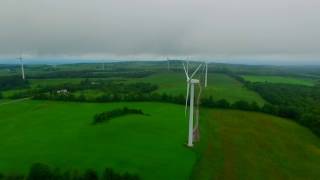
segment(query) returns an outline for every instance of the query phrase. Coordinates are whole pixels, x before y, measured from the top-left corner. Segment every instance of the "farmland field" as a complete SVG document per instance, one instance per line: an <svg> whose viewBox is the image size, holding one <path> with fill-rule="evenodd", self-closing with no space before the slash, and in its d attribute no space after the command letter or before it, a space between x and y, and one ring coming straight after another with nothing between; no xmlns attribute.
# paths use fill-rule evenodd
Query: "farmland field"
<svg viewBox="0 0 320 180"><path fill-rule="evenodd" d="M102 104L54 102L40 101L26 101L7 105L0 107L0 140L1 144L0 153L0 172L26 172L32 163L39 162L45 163L51 166L66 169L78 169L83 170L89 168L93 168L99 171L107 167L111 167L118 171L122 172L126 171L139 174L144 179L168 179L165 177L170 177L173 179L187 179L189 176L196 157L194 153L183 145L186 136L187 124L183 112L183 106L157 103L124 103ZM96 113L124 106L135 108L140 108L150 116L130 115L114 119L110 122L98 125L92 125L93 117Z"/></svg>
<svg viewBox="0 0 320 180"><path fill-rule="evenodd" d="M270 76L246 75L241 76L247 81L254 82L263 82L276 83L289 84L300 85L311 86L315 85L316 81L316 80L304 78L289 77L281 76Z"/></svg>
<svg viewBox="0 0 320 180"><path fill-rule="evenodd" d="M207 110L203 115L202 126L202 138L200 143L197 147L197 152L201 155L199 160L195 166L193 177L195 179L226 179L230 180L235 179L318 179L320 176L319 166L320 162L320 140L307 129L291 121L284 119L264 114L259 113L228 110Z"/></svg>

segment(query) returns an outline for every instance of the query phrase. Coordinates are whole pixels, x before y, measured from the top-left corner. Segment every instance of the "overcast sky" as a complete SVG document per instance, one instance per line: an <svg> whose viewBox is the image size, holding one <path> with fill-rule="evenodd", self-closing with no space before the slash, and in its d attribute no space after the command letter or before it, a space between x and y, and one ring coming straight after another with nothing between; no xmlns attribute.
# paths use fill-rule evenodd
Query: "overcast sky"
<svg viewBox="0 0 320 180"><path fill-rule="evenodd" d="M14 56L21 53L38 57L67 56L80 57L125 57L123 58L182 56L190 56L200 58L213 58L233 61L237 60L242 61L277 63L320 63L320 0L314 0L0 0L0 56Z"/></svg>

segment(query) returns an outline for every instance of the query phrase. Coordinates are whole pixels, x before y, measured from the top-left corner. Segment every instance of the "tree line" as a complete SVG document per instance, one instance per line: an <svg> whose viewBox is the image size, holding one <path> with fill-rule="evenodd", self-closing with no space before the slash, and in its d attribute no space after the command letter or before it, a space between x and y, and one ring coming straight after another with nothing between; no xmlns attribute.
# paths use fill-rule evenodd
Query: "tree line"
<svg viewBox="0 0 320 180"><path fill-rule="evenodd" d="M132 114L144 115L143 111L140 109L132 109L125 107L122 108L114 109L110 111L106 111L95 115L94 118L93 124L99 124L97 123L107 122L111 120L112 119L123 116L127 115Z"/></svg>
<svg viewBox="0 0 320 180"><path fill-rule="evenodd" d="M61 84L57 85L45 86L38 86L35 88L22 91L13 94L8 98L15 99L29 97L33 97L36 99L45 99L58 100L81 101L89 101L88 97L84 96L85 95L75 96L73 94L74 92L86 90L98 90L105 94L109 96L102 96L97 99L90 100L93 101L101 101L105 99L110 99L109 95L111 95L113 99L117 100L123 96L133 96L141 94L148 94L158 89L158 86L150 83L136 82L138 83L129 83L117 82L113 80L93 80L85 79L78 84L68 83ZM57 91L64 89L68 91L68 93L60 93Z"/></svg>
<svg viewBox="0 0 320 180"><path fill-rule="evenodd" d="M107 71L87 70L81 70L77 71L53 71L46 73L33 74L29 75L29 78L34 79L45 79L64 78L106 78L115 77L120 78L118 77L127 78L141 78L149 76L154 73L151 71L132 71L128 70L122 71L119 70L110 72L111 71Z"/></svg>
<svg viewBox="0 0 320 180"><path fill-rule="evenodd" d="M29 86L29 81L25 80L22 79L21 76L0 76L0 90L6 90L17 89L28 88Z"/></svg>
<svg viewBox="0 0 320 180"><path fill-rule="evenodd" d="M20 174L16 173L12 173L7 175L0 173L0 180L140 180L140 177L136 174L131 174L127 172L123 173L119 173L110 168L107 168L100 174L96 171L92 169L88 169L83 173L80 172L75 170L69 171L71 170L63 171L57 168L55 169L50 168L48 165L40 163L36 163L31 166L31 167L27 175Z"/></svg>

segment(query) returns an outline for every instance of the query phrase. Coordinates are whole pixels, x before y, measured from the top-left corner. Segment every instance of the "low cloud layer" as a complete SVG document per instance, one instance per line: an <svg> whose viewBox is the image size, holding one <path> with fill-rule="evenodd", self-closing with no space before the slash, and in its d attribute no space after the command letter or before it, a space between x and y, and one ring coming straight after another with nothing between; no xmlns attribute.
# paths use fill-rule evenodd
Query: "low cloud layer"
<svg viewBox="0 0 320 180"><path fill-rule="evenodd" d="M16 0L0 0L0 55L14 55L22 53L38 56L116 56L122 57L149 56L155 57L166 56L183 56L216 57L224 59L243 59L247 58L268 59L288 61L298 61L309 60L316 63L320 61L320 1L316 0L185 0L68 0L30 0L26 1Z"/></svg>

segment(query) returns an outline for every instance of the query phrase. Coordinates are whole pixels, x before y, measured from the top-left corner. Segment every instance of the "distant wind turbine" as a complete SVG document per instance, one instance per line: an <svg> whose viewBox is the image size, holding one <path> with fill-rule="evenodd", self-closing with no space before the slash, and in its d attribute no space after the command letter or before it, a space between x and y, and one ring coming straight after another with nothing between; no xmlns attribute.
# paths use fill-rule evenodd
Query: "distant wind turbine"
<svg viewBox="0 0 320 180"><path fill-rule="evenodd" d="M22 79L25 80L25 75L24 68L23 59L21 55L20 56L18 59L20 60L21 69Z"/></svg>

